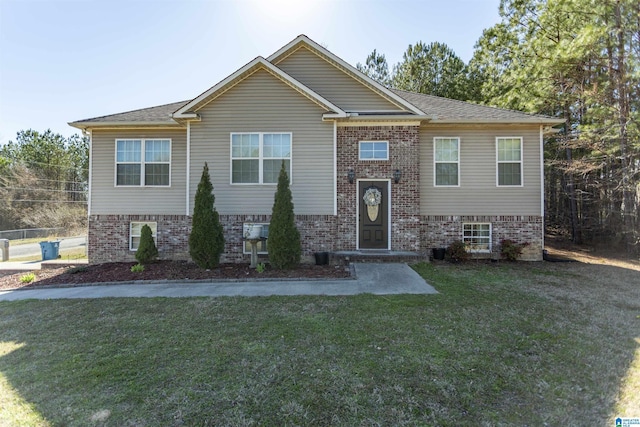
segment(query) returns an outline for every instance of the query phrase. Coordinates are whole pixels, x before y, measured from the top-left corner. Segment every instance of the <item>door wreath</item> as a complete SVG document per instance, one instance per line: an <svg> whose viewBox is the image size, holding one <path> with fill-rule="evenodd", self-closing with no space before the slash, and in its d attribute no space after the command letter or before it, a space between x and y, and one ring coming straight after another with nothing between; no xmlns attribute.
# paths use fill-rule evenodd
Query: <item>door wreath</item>
<svg viewBox="0 0 640 427"><path fill-rule="evenodd" d="M381 204L382 196L381 192L375 187L369 187L365 192L363 198L365 204L367 208L367 214L369 218L372 222L376 220L378 216L379 212L379 205Z"/></svg>

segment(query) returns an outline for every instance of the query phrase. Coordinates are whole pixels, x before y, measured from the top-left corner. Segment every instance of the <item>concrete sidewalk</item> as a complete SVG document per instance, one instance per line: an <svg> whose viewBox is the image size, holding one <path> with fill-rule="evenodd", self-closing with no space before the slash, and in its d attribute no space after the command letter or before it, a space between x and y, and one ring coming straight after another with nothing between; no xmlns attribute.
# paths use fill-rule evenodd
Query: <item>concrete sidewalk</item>
<svg viewBox="0 0 640 427"><path fill-rule="evenodd" d="M0 291L0 301L11 301L29 299L61 299L123 297L200 297L245 296L296 295L354 295L364 293L370 293L378 295L403 294L436 294L436 290L406 264L394 263L355 263L356 279L334 280L267 281L228 282L208 283L178 282L150 284L131 284L38 289L6 291Z"/></svg>

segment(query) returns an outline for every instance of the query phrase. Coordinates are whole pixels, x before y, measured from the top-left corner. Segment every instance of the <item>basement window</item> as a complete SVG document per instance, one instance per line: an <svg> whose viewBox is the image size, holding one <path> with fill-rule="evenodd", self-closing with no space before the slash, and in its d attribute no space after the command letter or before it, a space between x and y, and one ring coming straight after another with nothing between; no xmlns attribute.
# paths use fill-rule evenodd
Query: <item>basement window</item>
<svg viewBox="0 0 640 427"><path fill-rule="evenodd" d="M157 247L157 222L130 222L130 251L137 251L140 243L141 233L142 227L147 224L151 229L153 238Z"/></svg>
<svg viewBox="0 0 640 427"><path fill-rule="evenodd" d="M463 241L468 252L473 253L489 253L491 249L491 223L465 223L463 226Z"/></svg>

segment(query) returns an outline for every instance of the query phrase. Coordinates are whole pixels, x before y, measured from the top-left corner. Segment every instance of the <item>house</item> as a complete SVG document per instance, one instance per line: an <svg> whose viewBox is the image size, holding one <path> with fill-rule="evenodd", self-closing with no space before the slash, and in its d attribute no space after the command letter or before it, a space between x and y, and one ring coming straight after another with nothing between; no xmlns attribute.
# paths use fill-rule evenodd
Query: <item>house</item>
<svg viewBox="0 0 640 427"><path fill-rule="evenodd" d="M248 259L249 248L242 235L248 224L265 224L268 228L279 169L283 160L290 175L297 225L300 231L304 255L309 258L317 251L388 250L424 253L462 239L470 251L487 257L503 238L527 244L523 259L541 260L543 247L543 133L561 120L386 88L369 78L303 34L267 58L258 57L192 100L78 121L69 124L90 135L89 254L90 263L133 260L143 223L151 226L162 258L188 259L188 240L195 193L205 161L209 166L218 211L224 227L226 246L222 261L234 262Z"/></svg>

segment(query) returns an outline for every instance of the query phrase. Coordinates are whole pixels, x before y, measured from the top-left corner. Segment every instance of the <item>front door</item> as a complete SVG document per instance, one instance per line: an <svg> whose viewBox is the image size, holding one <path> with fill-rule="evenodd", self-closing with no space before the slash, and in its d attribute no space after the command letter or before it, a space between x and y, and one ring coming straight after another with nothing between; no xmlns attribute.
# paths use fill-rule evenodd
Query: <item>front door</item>
<svg viewBox="0 0 640 427"><path fill-rule="evenodd" d="M388 215L389 211L388 200L388 181L359 181L358 191L359 207L359 249L388 249Z"/></svg>

